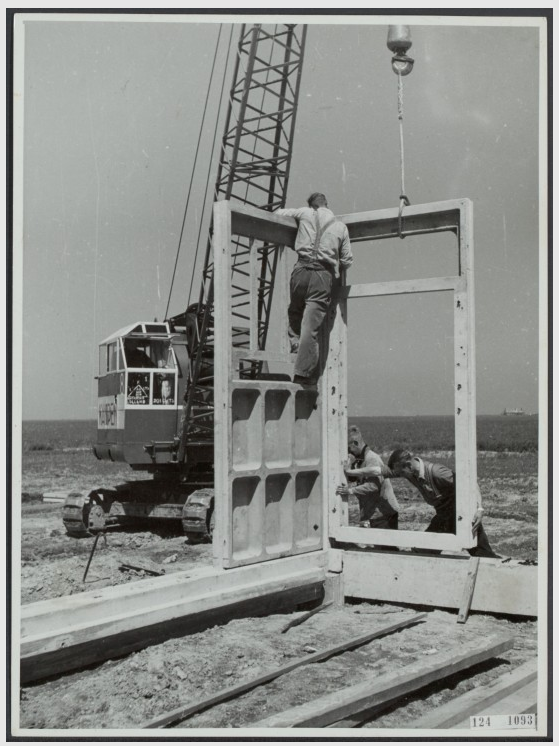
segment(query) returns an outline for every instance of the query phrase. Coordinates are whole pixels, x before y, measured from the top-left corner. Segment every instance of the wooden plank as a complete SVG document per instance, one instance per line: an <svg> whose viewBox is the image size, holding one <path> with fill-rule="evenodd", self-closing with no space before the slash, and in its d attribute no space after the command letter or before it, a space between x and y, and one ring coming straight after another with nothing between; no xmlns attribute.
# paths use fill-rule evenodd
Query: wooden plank
<svg viewBox="0 0 559 746"><path fill-rule="evenodd" d="M505 639L492 637L484 644L446 659L428 663L421 661L404 667L396 674L388 674L381 676L371 676L361 683L330 693L310 702L279 713L250 725L253 728L284 728L323 727L361 711L405 695L422 687L502 654L514 646L514 638Z"/></svg>
<svg viewBox="0 0 559 746"><path fill-rule="evenodd" d="M193 714L225 700L229 699L285 674L302 666L325 660L339 653L354 649L372 641L419 622L428 615L424 613L412 617L395 624L379 629L371 633L347 640L337 645L309 655L261 675L244 683L223 689L210 697L200 700L189 705L177 708L172 711L151 720L142 727L146 728L158 728L167 726L184 719Z"/></svg>
<svg viewBox="0 0 559 746"><path fill-rule="evenodd" d="M472 716L487 715L494 716L501 715L532 714L536 714L538 701L537 694L537 683L533 681L487 708L485 706L476 712L472 712ZM470 729L470 715L459 722L453 727L457 729Z"/></svg>
<svg viewBox="0 0 559 746"><path fill-rule="evenodd" d="M425 556L408 552L393 553L369 551L344 551L344 570L345 596L394 603L406 603L458 609L461 602L461 595L469 557ZM471 606L471 610L488 612L532 616L538 616L537 600L538 568L534 566L523 566L516 563L503 563L496 559L481 558Z"/></svg>
<svg viewBox="0 0 559 746"><path fill-rule="evenodd" d="M339 289L337 297L349 299L354 298L397 295L404 294L453 291L462 285L463 281L459 276L451 276L449 277L442 277L408 280L358 284L351 284Z"/></svg>
<svg viewBox="0 0 559 746"><path fill-rule="evenodd" d="M469 717L480 714L494 714L495 710L494 705L537 679L537 661L530 661L514 669L506 672L497 679L486 686L475 688L457 697L406 726L415 729L447 728L458 727L460 723L466 722L469 728ZM513 714L516 710L511 710L509 714Z"/></svg>
<svg viewBox="0 0 559 746"><path fill-rule="evenodd" d="M471 605L474 590L478 571L480 558L478 557L471 557L469 563L469 567L465 585L457 619L457 623L465 623L467 619Z"/></svg>
<svg viewBox="0 0 559 746"><path fill-rule="evenodd" d="M250 293L248 297L249 305L250 326L249 333L249 344L252 349L257 349L259 341L258 336L258 297L259 275L259 265L256 247L254 243L254 239L250 239L249 267L250 279Z"/></svg>
<svg viewBox="0 0 559 746"><path fill-rule="evenodd" d="M279 352L272 350L242 349L231 347L231 354L234 366L240 360L247 360L275 362L281 362L290 364L294 363L296 355L289 352ZM264 382L252 381L247 379L247 383L258 383L262 384Z"/></svg>
<svg viewBox="0 0 559 746"><path fill-rule="evenodd" d="M313 616L319 613L333 604L333 600L329 600L324 602L323 604L316 608L306 612L302 614L298 617L294 619L289 622L282 628L281 633L283 634L295 627L300 625L306 621Z"/></svg>
<svg viewBox="0 0 559 746"><path fill-rule="evenodd" d="M282 246L279 251L278 267L276 277L276 282L279 286L279 309L287 309L290 302L290 279L288 271L287 250ZM286 327L280 335L280 354L290 354L290 346ZM293 354L293 363L295 358Z"/></svg>

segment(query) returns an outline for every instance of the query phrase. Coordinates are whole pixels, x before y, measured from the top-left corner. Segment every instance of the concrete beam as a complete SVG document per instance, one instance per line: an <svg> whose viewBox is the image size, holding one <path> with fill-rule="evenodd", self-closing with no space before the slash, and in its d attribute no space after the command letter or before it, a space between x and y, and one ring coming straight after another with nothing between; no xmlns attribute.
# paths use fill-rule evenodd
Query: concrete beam
<svg viewBox="0 0 559 746"><path fill-rule="evenodd" d="M21 640L20 645L22 682L34 680L128 653L172 637L187 634L236 617L260 615L323 597L327 558L325 551L308 554L225 571L213 568L175 574L36 603L24 606L21 611Z"/></svg>
<svg viewBox="0 0 559 746"><path fill-rule="evenodd" d="M374 552L345 551L344 556L344 588L345 596L385 602L414 604L459 609L469 570L469 555L445 556L425 556L412 552ZM517 615L537 616L537 566L522 566L514 562L503 564L500 560L481 558L470 610Z"/></svg>

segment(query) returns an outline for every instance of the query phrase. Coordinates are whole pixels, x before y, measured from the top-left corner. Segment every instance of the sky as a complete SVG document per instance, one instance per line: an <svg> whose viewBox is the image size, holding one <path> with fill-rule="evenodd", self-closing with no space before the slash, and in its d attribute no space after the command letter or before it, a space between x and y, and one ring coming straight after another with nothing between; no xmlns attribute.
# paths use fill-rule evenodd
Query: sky
<svg viewBox="0 0 559 746"><path fill-rule="evenodd" d="M218 32L220 23L134 22L127 20L31 20L24 23L23 74L23 131L23 208L22 257L22 312L23 419L83 419L96 417L97 344L107 336L130 323L164 318ZM404 114L406 191L413 204L468 197L474 204L477 412L483 414L500 413L506 406L538 411L539 289L538 284L541 243L538 160L539 136L539 29L528 25L510 26L497 17L492 26L423 24L412 17L397 20L410 23L414 69L404 80ZM369 19L357 24L311 23L308 28L287 205L300 207L312 191L324 191L337 215L397 206L400 190L397 83L386 44L388 25ZM451 414L453 410L452 303L448 293L425 296L352 301L348 329L349 413L364 415ZM391 241L382 246L354 244L355 261L347 282L448 275L456 270L454 242L446 236ZM217 111L217 96L210 97L169 312L179 314L187 305L211 142ZM223 74L225 44L219 46L216 69ZM199 267L194 268L193 298L198 294ZM229 39L230 24L223 24L222 40Z"/></svg>

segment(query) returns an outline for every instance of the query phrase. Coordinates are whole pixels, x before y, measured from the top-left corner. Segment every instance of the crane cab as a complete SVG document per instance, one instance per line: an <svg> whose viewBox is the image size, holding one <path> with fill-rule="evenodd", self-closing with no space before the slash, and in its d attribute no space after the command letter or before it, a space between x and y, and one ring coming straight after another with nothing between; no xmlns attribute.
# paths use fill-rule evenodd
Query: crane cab
<svg viewBox="0 0 559 746"><path fill-rule="evenodd" d="M168 322L140 322L120 330L101 342L99 346L98 401L98 419L97 440L94 451L97 458L125 462L136 468L149 469L174 460L188 368L188 356L185 334L171 332Z"/></svg>

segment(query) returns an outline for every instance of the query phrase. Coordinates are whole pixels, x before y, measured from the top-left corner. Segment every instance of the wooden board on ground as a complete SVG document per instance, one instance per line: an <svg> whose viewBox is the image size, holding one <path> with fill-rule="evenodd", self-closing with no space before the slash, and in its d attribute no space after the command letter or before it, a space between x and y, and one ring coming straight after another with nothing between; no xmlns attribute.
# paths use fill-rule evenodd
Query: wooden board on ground
<svg viewBox="0 0 559 746"><path fill-rule="evenodd" d="M472 713L472 716L486 715L493 716L531 714L537 714L537 682L533 681L525 686L494 704L490 706L485 706L477 711ZM460 729L470 728L470 715L459 722L453 728Z"/></svg>
<svg viewBox="0 0 559 746"><path fill-rule="evenodd" d="M59 503L64 503L68 497L79 495L83 493L77 493L74 491L53 491L43 493L42 498L42 502Z"/></svg>
<svg viewBox="0 0 559 746"><path fill-rule="evenodd" d="M340 644L316 653L311 654L274 670L261 675L244 683L224 689L212 696L173 710L146 723L143 727L147 729L162 728L185 719L191 715L219 703L232 698L265 683L286 674L299 667L324 660L342 652L353 649L421 621L427 615L423 613L386 627L382 627L368 634L344 642Z"/></svg>
<svg viewBox="0 0 559 746"><path fill-rule="evenodd" d="M422 687L497 656L512 648L514 644L514 638L505 639L492 637L482 645L445 659L429 663L422 661L404 667L395 674L372 676L359 684L329 693L312 701L279 713L250 725L251 728L294 728L323 727L383 703L405 695Z"/></svg>
<svg viewBox="0 0 559 746"><path fill-rule="evenodd" d="M537 674L537 661L530 661L514 669L507 671L491 684L473 689L446 703L432 712L415 721L406 727L417 729L425 729L458 727L459 723L467 721L469 726L469 717L481 714L491 714L495 710L494 705L529 684L536 682Z"/></svg>
<svg viewBox="0 0 559 746"><path fill-rule="evenodd" d="M459 623L465 623L467 619L470 610L478 572L480 559L479 557L471 557L469 561L469 566L466 581L463 592L462 600L460 604L457 621Z"/></svg>
<svg viewBox="0 0 559 746"><path fill-rule="evenodd" d="M410 552L383 552L346 550L344 554L344 596L393 603L419 604L428 606L459 609L462 601L462 595L469 568L469 556L423 556ZM531 616L537 616L537 592L538 568L534 566L523 566L513 562L503 563L497 559L481 558L471 604L471 610L487 612Z"/></svg>

